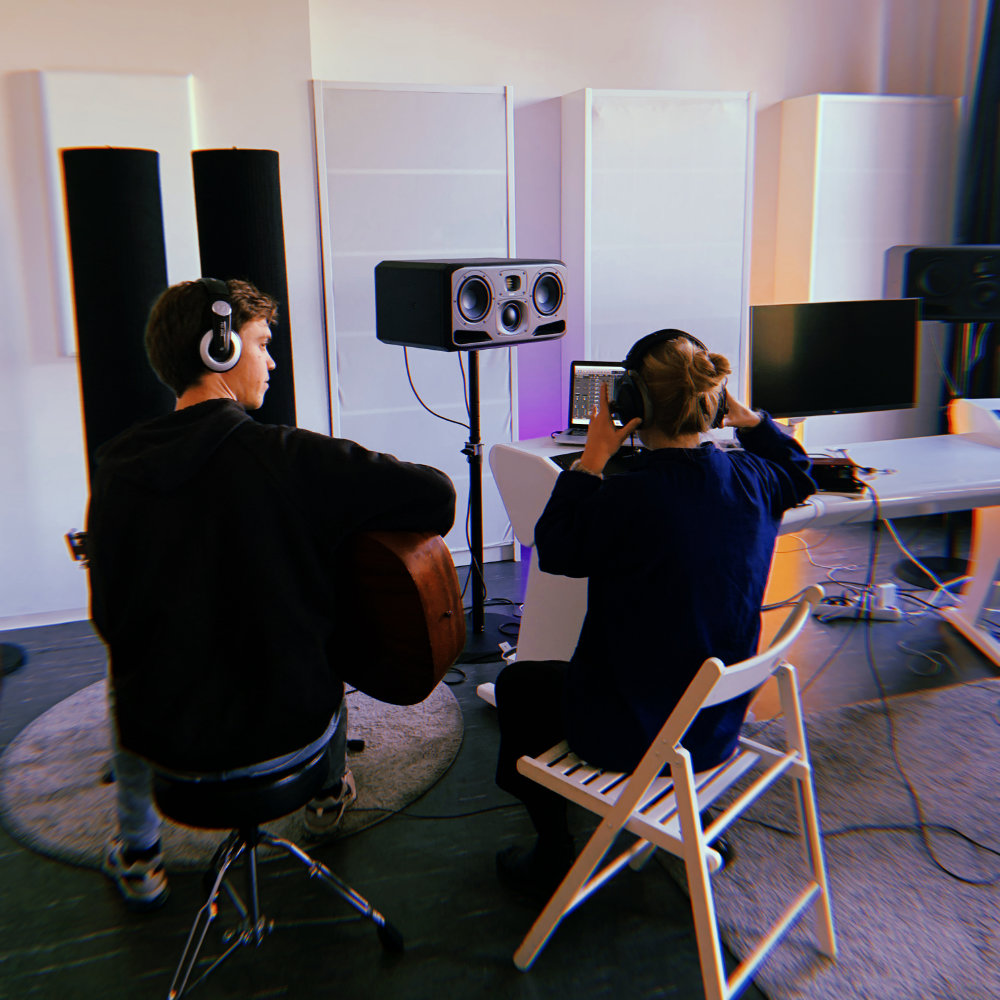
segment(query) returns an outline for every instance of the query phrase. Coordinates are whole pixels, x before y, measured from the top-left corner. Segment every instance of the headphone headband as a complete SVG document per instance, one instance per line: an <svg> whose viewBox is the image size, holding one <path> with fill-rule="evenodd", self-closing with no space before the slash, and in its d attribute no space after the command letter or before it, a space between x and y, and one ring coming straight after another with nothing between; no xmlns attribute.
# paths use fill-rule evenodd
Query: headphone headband
<svg viewBox="0 0 1000 1000"><path fill-rule="evenodd" d="M645 336L635 343L629 351L623 364L627 371L638 371L642 362L648 353L661 344L678 339L686 339L699 349L707 353L708 349L702 342L692 335L679 329L661 329Z"/></svg>

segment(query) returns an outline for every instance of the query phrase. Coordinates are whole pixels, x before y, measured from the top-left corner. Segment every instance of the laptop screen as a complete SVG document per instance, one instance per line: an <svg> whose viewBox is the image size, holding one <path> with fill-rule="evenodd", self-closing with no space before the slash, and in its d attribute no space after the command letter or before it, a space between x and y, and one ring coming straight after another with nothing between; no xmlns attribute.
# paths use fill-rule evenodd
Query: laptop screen
<svg viewBox="0 0 1000 1000"><path fill-rule="evenodd" d="M588 427L592 410L600 402L600 385L608 384L608 397L613 399L618 381L626 371L621 362L581 361L572 361L571 365L569 403L569 428L584 429Z"/></svg>

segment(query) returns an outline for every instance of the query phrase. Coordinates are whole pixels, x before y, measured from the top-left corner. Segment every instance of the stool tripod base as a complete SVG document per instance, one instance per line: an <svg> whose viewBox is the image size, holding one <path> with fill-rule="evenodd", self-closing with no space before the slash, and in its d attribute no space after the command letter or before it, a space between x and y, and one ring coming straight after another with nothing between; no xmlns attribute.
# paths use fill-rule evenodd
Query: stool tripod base
<svg viewBox="0 0 1000 1000"><path fill-rule="evenodd" d="M322 863L314 859L292 842L255 828L250 830L234 831L215 853L209 874L210 884L208 898L196 914L168 994L168 1000L176 1000L190 992L242 945L260 947L265 936L274 929L274 921L266 918L260 910L257 874L257 848L262 845L280 850L304 866L309 877L319 879L359 913L375 925L380 942L387 951L401 952L404 946L402 934L364 898ZM224 951L195 979L191 980L209 928L218 916L220 895L224 891L239 915L241 923L223 934ZM247 899L243 899L232 884L229 871L240 858L244 859Z"/></svg>

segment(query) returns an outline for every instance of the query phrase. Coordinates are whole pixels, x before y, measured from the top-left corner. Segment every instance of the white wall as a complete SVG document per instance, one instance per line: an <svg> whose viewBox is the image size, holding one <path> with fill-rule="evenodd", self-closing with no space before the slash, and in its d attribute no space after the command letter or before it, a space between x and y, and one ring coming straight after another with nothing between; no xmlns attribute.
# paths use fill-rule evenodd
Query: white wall
<svg viewBox="0 0 1000 1000"><path fill-rule="evenodd" d="M87 5L68 0L5 1L0 44L4 115L0 137L0 492L0 625L37 612L55 619L78 616L86 601L85 578L67 557L61 533L82 524L86 488L76 362L59 355L45 317L49 307L31 269L38 243L20 208L30 188L30 123L18 118L16 72L45 69L134 73L192 73L196 79L198 144L271 148L279 150L299 423L322 430L327 420L319 244L309 79L513 86L515 98L517 253L523 257L559 255L559 96L583 87L756 91L759 111L751 301L767 301L770 287L770 239L774 226L777 144L770 112L781 99L816 92L893 92L963 94L968 74L967 49L984 11L985 0L622 0L511 0L499 6L456 0L182 0L155 5L148 0L105 0ZM542 433L563 419L563 401L546 389L558 384L563 362L557 342L519 349L520 399L540 402L539 423L522 431Z"/></svg>
<svg viewBox="0 0 1000 1000"><path fill-rule="evenodd" d="M499 7L449 0L416 6L404 0L374 0L363 5L346 0L311 0L313 69L318 78L331 80L400 81L473 85L509 84L514 92L518 255L559 256L559 96L581 88L755 91L758 110L750 290L751 303L772 301L780 120L778 101L811 93L914 93L962 95L969 83L969 51L975 60L986 0L703 0L695 4L673 0L621 0L615 4L594 0L510 0ZM522 437L546 433L565 419L560 394L548 395L535 413L525 411L551 385L558 383L568 358L553 343L518 349Z"/></svg>
<svg viewBox="0 0 1000 1000"><path fill-rule="evenodd" d="M310 77L309 21L307 0L179 0L161 5L142 0L117 0L83 5L71 0L43 0L31 4L4 3L0 36L0 75L4 113L0 133L0 319L0 623L83 617L87 599L85 575L69 559L62 533L83 526L87 485L76 360L60 352L46 280L39 280L39 268L47 263L39 229L40 204L33 215L22 208L32 198L40 154L37 118L24 112L22 72L38 69L195 75L197 141L200 148L234 146L277 149L280 157L291 322L296 364L296 393L300 425L329 428L322 327L315 175L308 81Z"/></svg>

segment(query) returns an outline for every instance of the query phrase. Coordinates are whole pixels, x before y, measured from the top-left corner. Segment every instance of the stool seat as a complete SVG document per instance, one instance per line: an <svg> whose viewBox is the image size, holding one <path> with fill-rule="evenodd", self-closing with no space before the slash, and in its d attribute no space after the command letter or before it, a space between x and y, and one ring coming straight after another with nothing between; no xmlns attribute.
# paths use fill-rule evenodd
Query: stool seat
<svg viewBox="0 0 1000 1000"><path fill-rule="evenodd" d="M228 779L211 776L180 775L154 770L153 795L162 814L181 824L200 829L233 829L265 823L286 816L300 808L315 796L323 786L328 772L328 763L325 748L320 748L310 759L271 773L247 777Z"/></svg>

